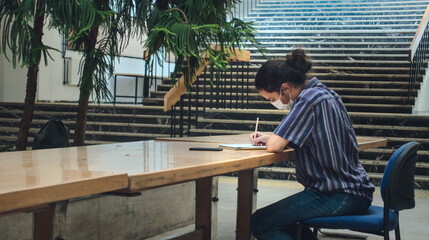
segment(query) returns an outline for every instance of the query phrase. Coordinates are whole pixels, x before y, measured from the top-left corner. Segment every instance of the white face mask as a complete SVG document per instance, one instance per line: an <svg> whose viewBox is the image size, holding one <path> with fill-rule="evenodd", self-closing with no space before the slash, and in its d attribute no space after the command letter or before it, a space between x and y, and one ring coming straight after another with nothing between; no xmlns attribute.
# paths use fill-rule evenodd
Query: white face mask
<svg viewBox="0 0 429 240"><path fill-rule="evenodd" d="M286 104L283 104L281 100L282 99L278 99L277 101L273 102L271 102L272 105L278 109L283 110L291 110L295 101L291 99L291 96L289 92L289 97L290 101ZM281 98L281 96L279 97Z"/></svg>
<svg viewBox="0 0 429 240"><path fill-rule="evenodd" d="M270 103L272 104L272 105L278 109L282 110L286 109L287 105L288 104L283 104L280 99L278 100Z"/></svg>

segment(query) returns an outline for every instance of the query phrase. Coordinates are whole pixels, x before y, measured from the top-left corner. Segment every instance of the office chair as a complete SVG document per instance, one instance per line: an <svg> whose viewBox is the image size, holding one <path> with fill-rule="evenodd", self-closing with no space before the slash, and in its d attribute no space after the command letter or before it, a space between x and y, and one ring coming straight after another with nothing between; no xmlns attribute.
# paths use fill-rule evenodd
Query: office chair
<svg viewBox="0 0 429 240"><path fill-rule="evenodd" d="M380 189L382 198L384 203L383 207L371 205L365 215L352 215L342 216L322 217L312 218L304 220L298 223L297 236L297 240L301 239L301 229L303 226L315 228L314 233L317 237L317 229L323 228L332 229L346 229L383 236L385 240L389 240L389 232L395 229L395 239L400 240L399 217L399 211L406 209L411 209L415 207L414 192L414 176L417 157L417 152L421 146L415 142L409 142L398 148L390 158L385 169L381 183Z"/></svg>

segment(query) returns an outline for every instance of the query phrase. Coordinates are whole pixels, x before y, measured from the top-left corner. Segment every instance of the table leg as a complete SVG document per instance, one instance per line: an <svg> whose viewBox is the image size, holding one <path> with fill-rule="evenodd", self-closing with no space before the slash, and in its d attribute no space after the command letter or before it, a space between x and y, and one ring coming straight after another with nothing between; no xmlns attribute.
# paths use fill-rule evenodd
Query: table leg
<svg viewBox="0 0 429 240"><path fill-rule="evenodd" d="M217 198L218 190L218 177L209 177L197 180L196 181L196 188L195 221L195 231L176 237L170 240L205 240L216 239L216 232L215 232L217 221L217 209L216 205L219 199Z"/></svg>
<svg viewBox="0 0 429 240"><path fill-rule="evenodd" d="M203 238L201 239L211 239L212 225L211 226L212 214L212 199L213 177L209 177L201 179L196 181L196 193L195 216L195 226L196 230L204 229Z"/></svg>
<svg viewBox="0 0 429 240"><path fill-rule="evenodd" d="M257 173L255 169L251 169L249 170L245 170L238 173L237 213L236 224L236 240L247 240L251 239L250 230L250 222L251 216L256 207L256 201Z"/></svg>
<svg viewBox="0 0 429 240"><path fill-rule="evenodd" d="M46 240L51 239L56 240L60 240L64 239L64 235L66 223L66 213L69 200L67 200L55 203L51 203L46 210L37 212L34 213L34 228L33 232L34 236L34 240Z"/></svg>

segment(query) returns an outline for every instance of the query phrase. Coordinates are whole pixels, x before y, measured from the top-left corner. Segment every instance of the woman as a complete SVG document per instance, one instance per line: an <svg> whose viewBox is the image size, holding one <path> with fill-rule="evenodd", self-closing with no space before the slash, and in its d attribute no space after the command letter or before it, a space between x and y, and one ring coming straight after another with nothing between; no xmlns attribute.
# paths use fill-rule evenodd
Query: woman
<svg viewBox="0 0 429 240"><path fill-rule="evenodd" d="M352 124L341 98L333 91L320 82L317 78L307 79L306 74L311 68L312 64L303 49L296 49L285 59L270 60L263 64L256 74L255 85L261 95L279 109L290 109L289 113L281 122L272 135L268 135L257 132L250 135L252 145L266 145L269 152L278 152L287 147L295 148L295 163L297 180L306 187L303 191L258 210L252 215L251 228L252 234L259 240L294 239L296 232L296 222L308 218L326 216L357 214L364 213L371 204L374 188L358 158L358 146ZM303 239L316 239L308 228L302 231Z"/></svg>

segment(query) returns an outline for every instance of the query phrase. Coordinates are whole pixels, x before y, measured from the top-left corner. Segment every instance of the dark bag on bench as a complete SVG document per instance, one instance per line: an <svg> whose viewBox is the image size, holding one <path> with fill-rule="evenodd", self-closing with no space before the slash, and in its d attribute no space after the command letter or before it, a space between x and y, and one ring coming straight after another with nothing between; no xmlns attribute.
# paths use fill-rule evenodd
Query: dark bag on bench
<svg viewBox="0 0 429 240"><path fill-rule="evenodd" d="M35 137L33 143L32 149L43 149L50 148L67 147L69 144L70 130L66 127L62 121L58 120L49 120L40 130Z"/></svg>

